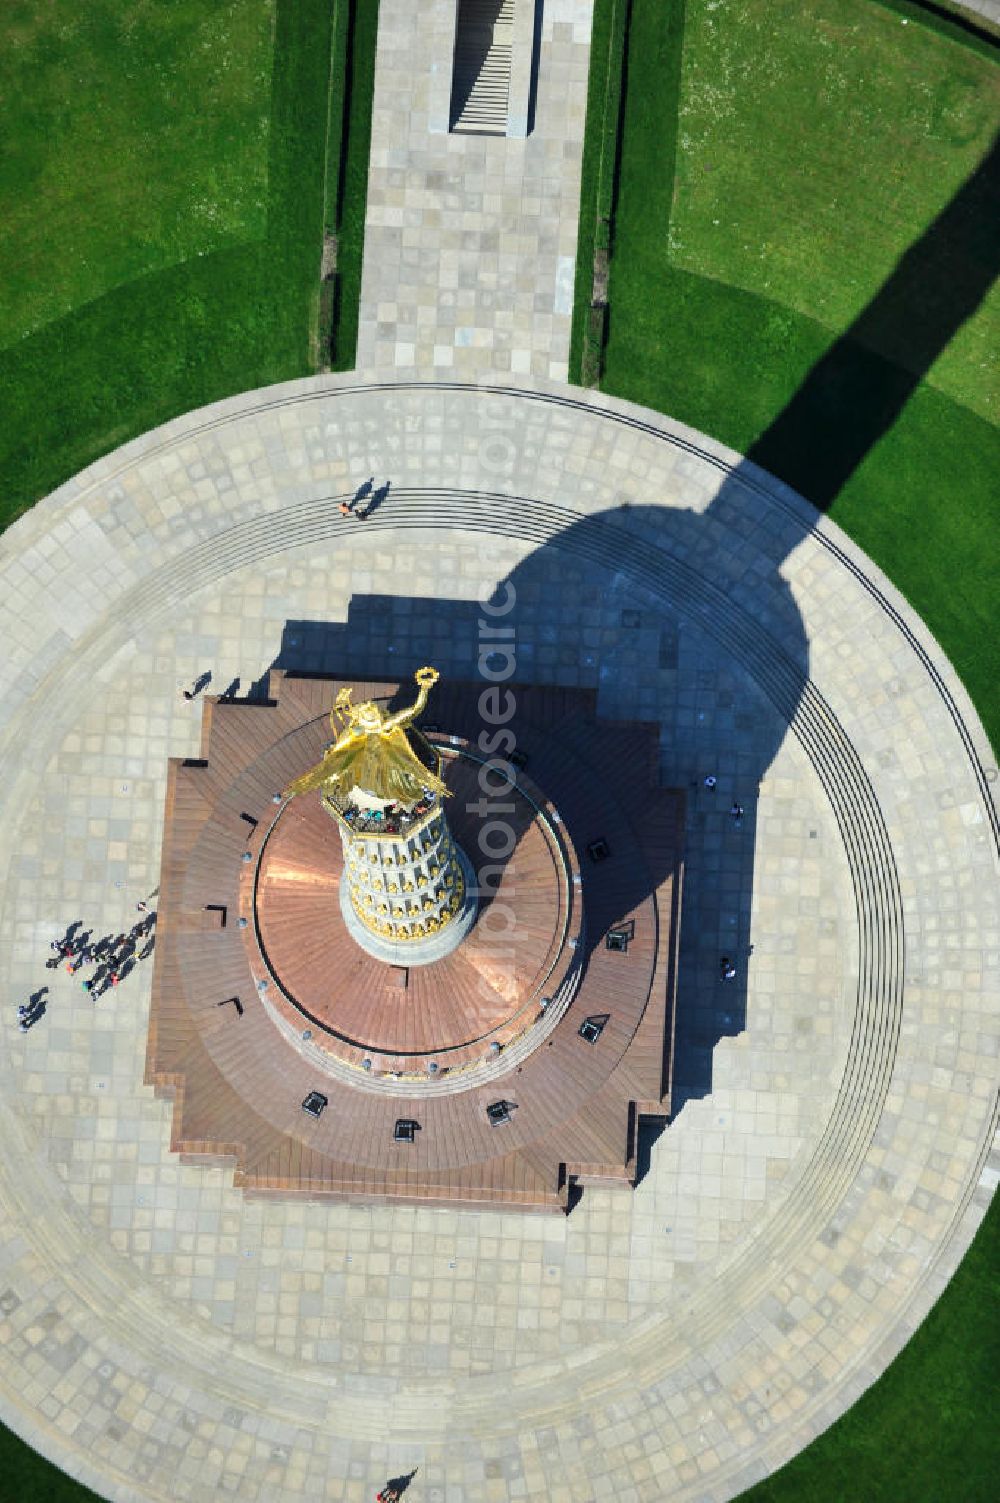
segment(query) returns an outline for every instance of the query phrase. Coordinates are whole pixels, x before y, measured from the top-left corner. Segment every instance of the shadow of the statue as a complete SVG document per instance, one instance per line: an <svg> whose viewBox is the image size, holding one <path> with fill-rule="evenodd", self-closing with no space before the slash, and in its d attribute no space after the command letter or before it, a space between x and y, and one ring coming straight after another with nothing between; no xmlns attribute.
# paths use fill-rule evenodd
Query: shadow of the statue
<svg viewBox="0 0 1000 1503"><path fill-rule="evenodd" d="M401 682L392 709L413 699L413 671L430 663L443 673L422 720L493 751L491 790L513 828L512 851L523 828L521 808L502 803L507 756L542 783L531 727L518 723L518 688L531 684L596 690L596 720L654 722L660 727L660 784L684 789L687 803L684 879L673 1074L673 1111L711 1091L713 1053L720 1040L744 1030L758 789L785 734L807 672L808 651L800 616L778 566L790 546L809 531L808 520L790 513L781 528L760 532L754 492L761 478L751 465L724 478L712 502L701 511L634 504L580 518L554 533L498 579L490 539L468 541L482 584L466 569L471 599L356 594L344 623L288 620L274 665L286 672ZM638 906L666 875L641 862L623 863L615 875L614 901L622 914ZM465 695L462 724L456 725L447 685L457 680L483 685L478 697ZM578 738L581 757L588 757L586 724L568 723L543 728L555 741ZM596 769L614 806L615 788L632 775L627 764ZM608 907L588 929L590 940L601 939L616 911ZM586 909L591 865L580 850ZM500 846L487 855L494 867L509 855ZM742 550L732 543L753 531L753 546ZM492 887L482 880L484 922ZM525 512L525 532L539 531ZM377 548L379 528L366 534ZM766 690L755 675L762 663Z"/></svg>
<svg viewBox="0 0 1000 1503"><path fill-rule="evenodd" d="M883 285L813 367L797 390L710 498L702 495L689 508L633 504L591 515L553 514L511 495L477 496L479 507L495 503L497 515L479 522L484 535L538 544L507 573L490 563L490 541L480 543L477 572L463 574L463 598L355 596L346 623L288 622L275 666L300 672L411 682L415 667L432 662L447 677L482 681L486 689L521 683L595 688L598 718L656 721L661 729L660 781L687 791L686 846L673 1078L673 1112L712 1089L713 1054L721 1040L744 1031L759 788L799 709L810 665L806 633L780 565L812 528L807 511L761 501L773 473L825 511L878 442L887 434L931 366L994 285L1000 263L1000 241L995 232L1000 193L1000 153L995 142L969 177L901 257ZM620 873L620 901L634 905L663 874L638 868ZM686 460L683 441L677 445L675 475L695 488L704 483L705 459ZM390 505L364 523L372 543L399 523ZM447 529L457 524L435 504L418 525ZM621 764L601 769L611 794L631 770ZM649 1159L649 1134L640 1137L640 1166ZM767 942L790 948L794 937L777 933Z"/></svg>

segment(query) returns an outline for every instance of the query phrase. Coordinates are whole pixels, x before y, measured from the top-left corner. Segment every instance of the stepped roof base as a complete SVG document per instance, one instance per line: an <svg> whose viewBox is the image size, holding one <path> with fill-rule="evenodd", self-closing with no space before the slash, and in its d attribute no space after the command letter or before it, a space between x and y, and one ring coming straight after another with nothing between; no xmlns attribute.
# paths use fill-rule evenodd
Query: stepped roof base
<svg viewBox="0 0 1000 1503"><path fill-rule="evenodd" d="M565 1211L576 1183L634 1183L639 1118L669 1115L682 859L683 795L657 787L658 736L653 725L598 722L591 692L514 685L518 752L517 843L502 873L513 915L513 965L491 967L481 913L466 943L451 955L400 977L393 967L359 951L343 923L338 902L341 843L329 817L313 818L304 800L276 805L273 794L314 761L328 734L326 712L341 682L271 674L268 704L207 701L200 759L171 762L166 803L158 933L145 1079L175 1103L170 1147L187 1161L233 1164L235 1186L256 1195ZM433 735L447 751L455 834L478 874L485 859L476 849L477 817L463 793L475 775L479 684L449 684L435 690ZM393 696L398 683L354 684L355 699ZM318 1118L301 1108L310 1091L327 1098ZM412 1142L395 1138L399 1120L416 1123ZM504 1120L493 1122L486 1108L506 1102Z"/></svg>

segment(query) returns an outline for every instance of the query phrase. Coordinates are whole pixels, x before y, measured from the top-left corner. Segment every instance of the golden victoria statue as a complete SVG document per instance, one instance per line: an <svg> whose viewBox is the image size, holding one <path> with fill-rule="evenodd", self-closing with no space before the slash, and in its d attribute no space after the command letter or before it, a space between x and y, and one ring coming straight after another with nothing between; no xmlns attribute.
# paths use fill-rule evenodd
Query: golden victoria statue
<svg viewBox="0 0 1000 1503"><path fill-rule="evenodd" d="M421 760L411 745L406 729L426 706L429 690L439 680L438 670L424 666L413 675L420 690L413 705L390 716L372 700L353 705L351 687L340 689L330 713L330 723L336 739L319 764L287 787L286 796L304 793L317 788L326 788L329 793L346 796L355 789L385 800L395 800L408 805L420 799L425 788L447 796L449 791L439 775Z"/></svg>

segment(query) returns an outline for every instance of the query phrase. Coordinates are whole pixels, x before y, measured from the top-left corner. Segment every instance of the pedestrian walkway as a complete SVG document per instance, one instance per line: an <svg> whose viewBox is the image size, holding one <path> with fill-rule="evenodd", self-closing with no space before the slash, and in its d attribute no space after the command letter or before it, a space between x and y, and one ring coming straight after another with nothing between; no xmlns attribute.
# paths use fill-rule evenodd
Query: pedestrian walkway
<svg viewBox="0 0 1000 1503"><path fill-rule="evenodd" d="M548 0L542 5L534 115L526 138L449 132L456 0L381 0L380 9L357 360L359 368L428 373L435 370L472 380L493 373L567 378L592 0ZM516 0L513 33L519 48L531 47L531 27L522 41L516 13L528 0Z"/></svg>

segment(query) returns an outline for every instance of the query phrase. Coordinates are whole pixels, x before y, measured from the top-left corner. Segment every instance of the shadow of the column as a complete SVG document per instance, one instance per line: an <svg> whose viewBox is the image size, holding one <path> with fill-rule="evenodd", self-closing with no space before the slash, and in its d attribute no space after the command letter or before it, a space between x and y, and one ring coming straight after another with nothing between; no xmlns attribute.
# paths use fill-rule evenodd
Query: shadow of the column
<svg viewBox="0 0 1000 1503"><path fill-rule="evenodd" d="M355 678L410 680L415 667L430 662L448 676L469 680L482 675L480 622L507 601L502 620L516 646L516 678L524 683L588 685L598 690L598 714L615 719L661 719L661 780L688 789L687 843L674 1067L674 1109L711 1091L715 1049L744 1030L759 787L794 718L808 676L809 649L801 617L780 570L789 551L811 530L808 521L761 511L759 467L772 470L824 508L890 426L952 335L980 305L1000 266L998 155L995 148L913 246L869 305L817 365L786 407L702 510L633 504L578 519L551 535L504 578L488 582L479 600L360 595L351 600L347 622L289 621L274 667ZM649 894L665 873L636 868L623 877L630 906ZM394 526L391 504L367 523L374 547L380 528ZM539 535L530 503L524 503L524 536ZM629 776L629 767L598 769L611 781ZM721 956L731 957L737 975L722 979ZM738 829L728 810L735 798L744 810ZM752 548L731 547L734 536L752 538ZM709 771L719 780L711 793L703 785Z"/></svg>
<svg viewBox="0 0 1000 1503"><path fill-rule="evenodd" d="M977 311L1000 273L1000 141L996 143L943 210L900 259L891 275L855 320L818 361L784 409L748 450L748 458L786 481L822 510L827 509L870 451L896 421L909 399L960 327Z"/></svg>
<svg viewBox="0 0 1000 1503"><path fill-rule="evenodd" d="M288 621L274 665L283 671L377 680L400 678L402 701L411 695L414 668L430 662L446 676L424 718L476 742L481 732L487 745L496 728L467 704L457 725L447 707L447 679L482 682L508 665L515 704L519 684L572 685L596 689L599 719L662 721L661 783L685 788L689 811L674 1065L675 1107L711 1091L713 1053L721 1037L737 1035L744 1028L757 790L781 742L809 667L807 645L797 610L778 569L782 547L765 575L758 565L752 587L779 626L784 696L780 712L758 700L752 683L696 619L706 600L721 609L742 587L738 578L706 597L701 582L734 530L749 528L748 495L738 469L704 512L632 505L575 521L537 548L477 601L399 596L354 596L345 622ZM669 874L646 864L622 864L611 896L584 860L584 903L589 905L588 944L599 943L618 913L634 910ZM481 654L484 613L506 605L502 618L512 656ZM539 732L515 710L509 725L516 748L531 757ZM546 728L551 735L576 738L573 753L587 764L590 740L585 724ZM623 766L591 769L609 788L609 805L632 771ZM719 959L725 953L737 966L734 980L721 980ZM701 779L708 770L718 774L717 788L709 795ZM729 812L735 798L745 811L738 827Z"/></svg>

